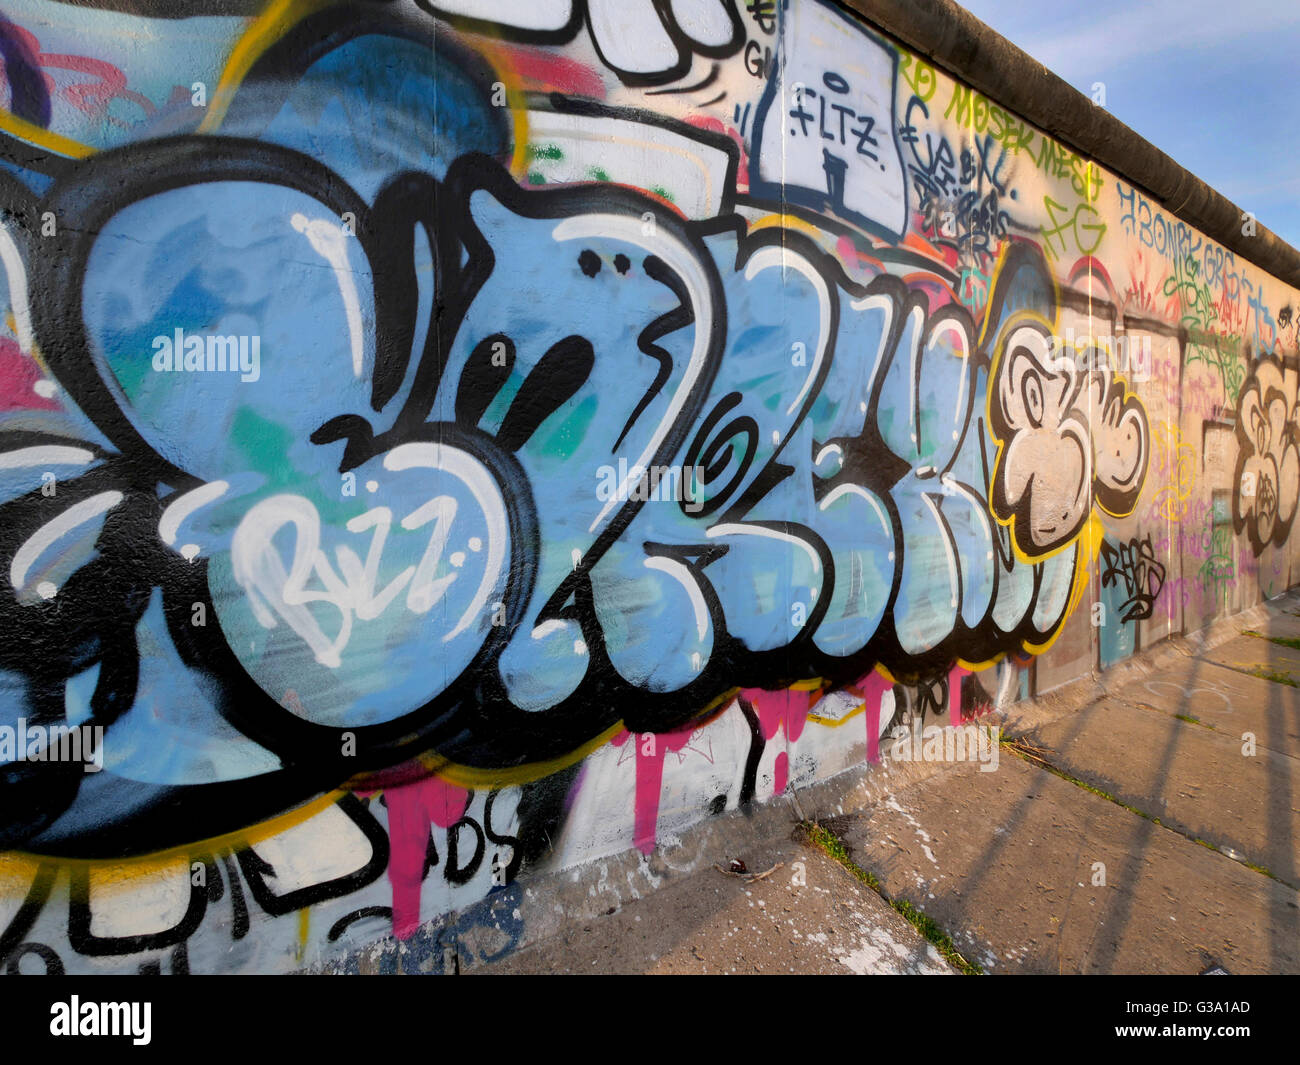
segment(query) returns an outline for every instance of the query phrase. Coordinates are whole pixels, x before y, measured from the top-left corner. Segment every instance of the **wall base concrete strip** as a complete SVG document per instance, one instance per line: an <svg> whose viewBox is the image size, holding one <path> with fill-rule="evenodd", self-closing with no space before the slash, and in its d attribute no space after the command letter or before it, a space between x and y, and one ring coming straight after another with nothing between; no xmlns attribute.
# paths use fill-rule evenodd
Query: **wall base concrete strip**
<svg viewBox="0 0 1300 1065"><path fill-rule="evenodd" d="M779 866L769 878L751 884L706 867L621 910L574 926L502 961L473 971L492 974L633 974L952 974L952 968L900 915L824 853L788 840L750 842L744 853L751 873Z"/></svg>

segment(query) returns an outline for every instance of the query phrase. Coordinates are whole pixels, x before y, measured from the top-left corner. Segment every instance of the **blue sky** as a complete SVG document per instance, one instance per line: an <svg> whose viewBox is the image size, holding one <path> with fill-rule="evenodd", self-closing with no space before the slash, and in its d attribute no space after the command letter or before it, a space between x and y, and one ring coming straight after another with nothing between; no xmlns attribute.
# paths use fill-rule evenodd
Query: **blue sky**
<svg viewBox="0 0 1300 1065"><path fill-rule="evenodd" d="M1088 96L1095 81L1105 83L1107 110L1296 247L1300 249L1300 0L1024 0L957 0L966 9Z"/></svg>

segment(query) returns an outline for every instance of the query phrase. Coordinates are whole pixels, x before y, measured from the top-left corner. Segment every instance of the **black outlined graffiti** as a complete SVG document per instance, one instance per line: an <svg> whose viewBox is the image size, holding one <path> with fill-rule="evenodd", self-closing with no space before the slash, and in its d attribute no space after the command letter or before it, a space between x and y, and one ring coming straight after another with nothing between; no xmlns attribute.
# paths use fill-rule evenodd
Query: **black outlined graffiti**
<svg viewBox="0 0 1300 1065"><path fill-rule="evenodd" d="M696 54L716 60L736 53L745 44L745 31L734 0L621 0L616 5L608 0L539 0L524 11L514 4L491 0L414 0L420 8L472 31L499 34L512 40L551 44L570 42L585 23L593 45L604 66L615 73L627 86L663 85L687 75Z"/></svg>
<svg viewBox="0 0 1300 1065"><path fill-rule="evenodd" d="M1150 536L1117 545L1103 540L1100 553L1102 566L1100 575L1103 587L1120 587L1127 597L1120 606L1122 623L1149 619L1165 582L1165 567L1156 559Z"/></svg>
<svg viewBox="0 0 1300 1065"><path fill-rule="evenodd" d="M1132 512L1145 478L1151 439L1142 404L1112 372L1105 359L1064 353L1047 325L1025 318L1007 337L992 374L990 413L995 434L1002 443L990 506L999 520L1012 526L1019 549L1031 557L1058 548L1078 534L1095 503L1105 512L1120 517Z"/></svg>
<svg viewBox="0 0 1300 1065"><path fill-rule="evenodd" d="M60 509L115 495L102 533L94 602L116 581L122 606L109 629L92 613L85 657L64 665L65 675L100 661L98 721L108 726L132 698L135 631L158 587L168 633L192 670L227 693L219 705L225 721L282 759L284 771L221 786L241 802L202 803L207 816L241 820L361 770L377 770L427 748L468 764L497 767L561 755L621 719L638 732L677 728L736 682L768 687L811 676L851 681L880 660L905 677L939 668L958 646L986 657L1054 632L1068 603L1075 562L1069 551L1039 567L1016 561L986 511L995 443L985 430L983 391L990 367L968 313L955 305L927 314L927 299L886 276L862 288L802 235L775 230L748 235L735 219L689 225L655 210L654 201L619 188L523 190L492 159L469 155L456 160L443 183L406 173L385 184L370 207L320 168L285 148L210 138L170 138L95 156L43 204L69 220L54 257L37 264L35 328L51 365L117 450L100 468L67 483L55 508L37 494L14 503L9 559L15 559ZM136 201L223 182L290 188L357 220L357 242L373 279L376 359L365 401L370 409L305 421L320 477L352 474L434 441L470 456L501 489L511 586L461 676L384 723L318 722L307 675L288 681L295 698L275 697L278 676L244 658L238 644L194 629L195 610L226 620L243 596L285 596L278 586L232 583L202 549L190 559L163 544L142 556L136 531L226 475L220 464L185 469L177 442L122 399L110 351L62 311L81 302L99 234ZM644 470L680 465L704 470L702 506L667 525L633 493L593 517L589 542L556 550L547 535L562 513L536 495L539 431L551 416L591 395L623 327L611 319L587 334L556 332L539 344L509 324L523 309L501 315L497 289L518 284L502 270L527 260L545 229L574 234L573 275L578 286L639 285L666 298L640 328L636 346L655 369L611 423L613 448L644 447ZM783 411L724 382L734 344L726 306L755 284L775 280L778 248L787 300L787 328L804 337L810 364L797 401ZM628 601L649 557L670 580L657 587L686 589L708 618L675 663L638 645L610 645L611 605ZM405 311L413 270L412 222L429 237L444 310L440 329L422 339ZM791 553L821 593L745 611L745 573ZM74 581L43 606L32 598L24 579L9 610L24 631L89 599ZM830 382L858 383L863 409L816 425L812 406ZM1033 295L1051 292L1043 264L1026 246L1010 258L1004 281ZM946 435L898 422L895 410L948 407ZM283 620L323 655L347 644L322 645L319 623L280 605ZM142 840L147 819L136 816L114 834L92 833L96 848ZM93 820L74 820L45 846L90 846ZM232 558L239 573L241 536L270 504L241 505ZM1131 401L1101 423L1145 427ZM522 381L512 402L493 415L496 394L513 375ZM325 600L349 620L353 599L333 591ZM77 370L86 351L100 350L97 376ZM936 612L935 579L947 581L952 603ZM854 350L881 350L880 364L854 365ZM538 635L553 633L578 651L551 651ZM675 641L683 629L659 622L656 638ZM1108 502L1113 478L1097 477L1097 500ZM879 544L852 544L872 522ZM141 171L165 176L140 186L126 175ZM1064 546L1077 526L1034 549ZM514 665L539 649L549 665ZM146 487L161 482L172 488L161 501ZM1076 504L1078 522L1092 505L1089 493ZM1098 386L1113 398L1123 394L1118 382ZM164 833L149 845L184 842ZM219 146L218 166L201 162ZM331 581L331 562L314 564Z"/></svg>
<svg viewBox="0 0 1300 1065"><path fill-rule="evenodd" d="M1257 556L1269 545L1281 546L1286 540L1294 522L1300 489L1300 432L1297 428L1297 373L1294 367L1270 356L1257 362L1238 397L1235 431L1239 448L1234 480L1233 519L1235 532L1245 531Z"/></svg>

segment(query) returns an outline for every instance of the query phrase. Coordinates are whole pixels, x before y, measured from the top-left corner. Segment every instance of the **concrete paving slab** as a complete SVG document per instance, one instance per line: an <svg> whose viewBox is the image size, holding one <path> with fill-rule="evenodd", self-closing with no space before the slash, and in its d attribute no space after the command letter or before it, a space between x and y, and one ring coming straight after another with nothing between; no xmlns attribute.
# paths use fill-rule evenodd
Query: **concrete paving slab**
<svg viewBox="0 0 1300 1065"><path fill-rule="evenodd" d="M1300 684L1300 651L1254 636L1242 635L1201 653L1200 658L1251 674L1284 679L1292 684Z"/></svg>
<svg viewBox="0 0 1300 1065"><path fill-rule="evenodd" d="M857 862L877 875L893 897L906 899L924 910L951 934L959 950L991 972L1193 974L1217 959L1232 973L1300 973L1300 893L1007 753L994 773L960 764L836 825Z"/></svg>
<svg viewBox="0 0 1300 1065"><path fill-rule="evenodd" d="M1045 756L1051 764L1180 831L1224 849L1270 871L1293 886L1300 885L1300 862L1295 841L1300 840L1300 813L1293 798L1300 793L1300 761L1267 748L1252 750L1238 738L1163 713L1107 700L1080 709L1075 714L1035 729L1028 738L1052 752Z"/></svg>
<svg viewBox="0 0 1300 1065"><path fill-rule="evenodd" d="M745 974L806 973L829 975L874 974L950 974L955 971L919 933L883 900L819 850L785 839L756 845L744 858L751 875L779 866L768 878L751 883L707 867L608 914L578 923L499 962L470 970L475 974Z"/></svg>
<svg viewBox="0 0 1300 1065"><path fill-rule="evenodd" d="M1300 689L1251 676L1214 663L1191 658L1185 666L1134 679L1125 685L1108 686L1109 695L1135 706L1194 718L1200 723L1239 740L1247 733L1254 735L1258 745L1300 759Z"/></svg>

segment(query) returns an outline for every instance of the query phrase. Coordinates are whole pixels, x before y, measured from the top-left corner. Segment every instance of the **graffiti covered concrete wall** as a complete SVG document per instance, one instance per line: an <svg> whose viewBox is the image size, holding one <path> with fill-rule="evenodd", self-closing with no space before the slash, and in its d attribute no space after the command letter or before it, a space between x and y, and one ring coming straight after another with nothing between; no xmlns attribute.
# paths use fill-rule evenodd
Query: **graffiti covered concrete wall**
<svg viewBox="0 0 1300 1065"><path fill-rule="evenodd" d="M410 937L421 926L486 901L502 954L524 937L514 900L529 876L656 844L703 820L879 760L883 733L906 714L952 721L1055 687L1285 589L1295 581L1299 457L1297 293L1165 211L1147 197L831 3L716 0L196 0L164 4L2 0L0 50L0 956L7 971L277 971L317 963L357 935Z"/></svg>

